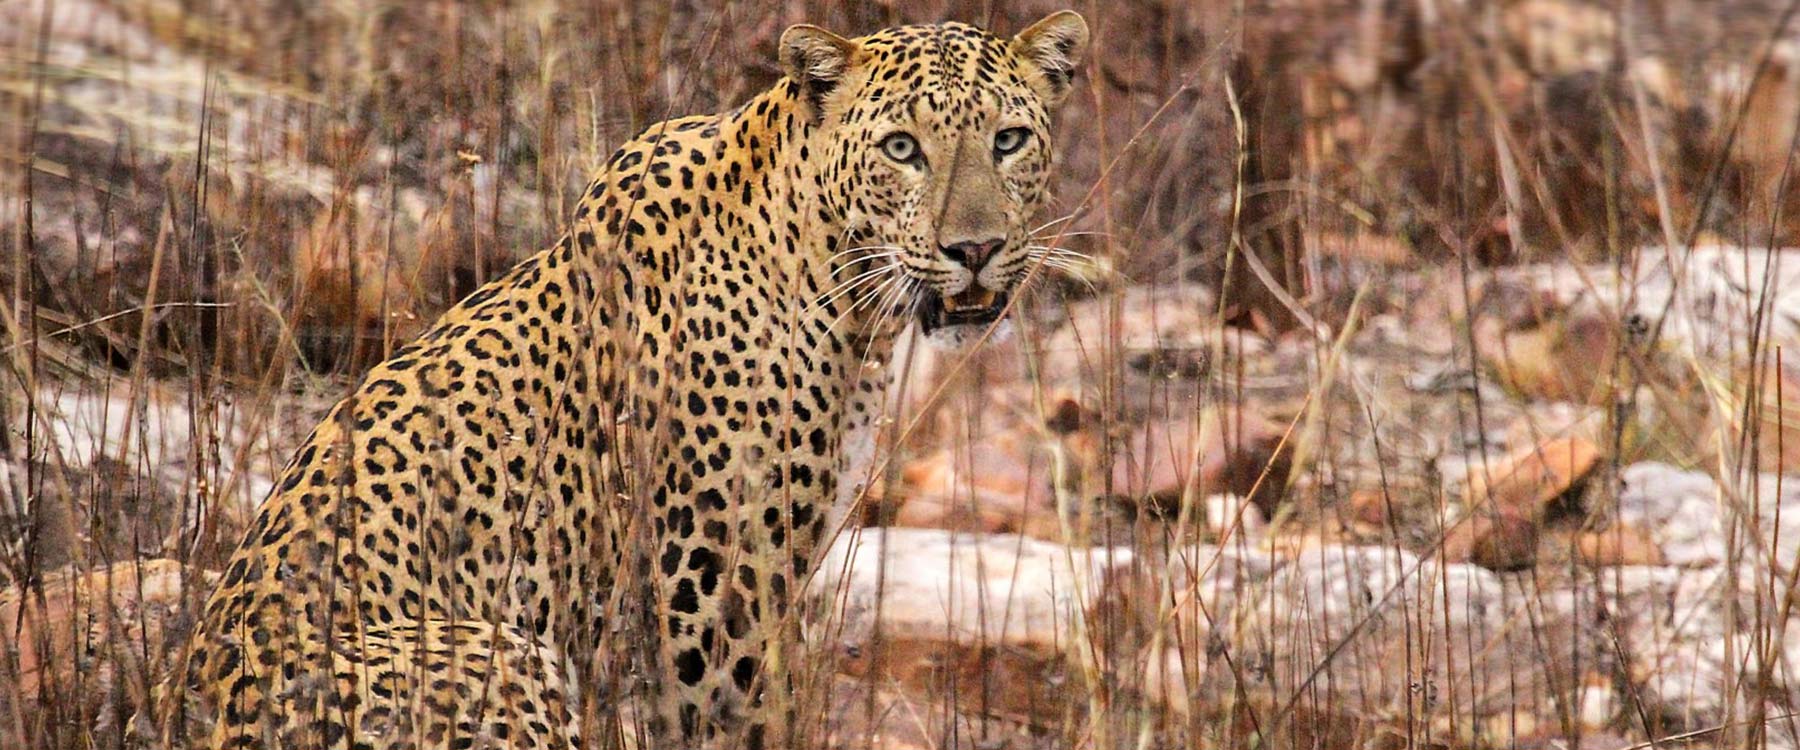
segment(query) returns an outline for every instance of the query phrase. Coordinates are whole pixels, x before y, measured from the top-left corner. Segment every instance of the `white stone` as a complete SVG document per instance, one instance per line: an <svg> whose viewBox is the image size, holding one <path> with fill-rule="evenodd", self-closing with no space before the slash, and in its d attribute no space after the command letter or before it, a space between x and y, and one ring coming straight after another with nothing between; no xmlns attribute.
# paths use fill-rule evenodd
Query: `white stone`
<svg viewBox="0 0 1800 750"><path fill-rule="evenodd" d="M931 529L869 528L842 533L822 561L808 591L827 602L830 624L826 626L841 645L852 648L873 638L879 625L883 637L976 644L1057 648L1069 643L1087 606L1102 592L1107 571L1132 562L1133 552L1122 548L1072 548L1006 534L984 535Z"/></svg>

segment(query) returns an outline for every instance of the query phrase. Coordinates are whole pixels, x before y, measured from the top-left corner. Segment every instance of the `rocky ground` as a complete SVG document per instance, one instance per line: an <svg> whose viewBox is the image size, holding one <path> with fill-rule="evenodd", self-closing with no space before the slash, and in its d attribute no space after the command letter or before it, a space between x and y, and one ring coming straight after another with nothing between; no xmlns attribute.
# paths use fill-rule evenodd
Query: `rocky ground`
<svg viewBox="0 0 1800 750"><path fill-rule="evenodd" d="M857 561L843 588L853 644L874 628L896 641L933 640L968 649L1024 649L1053 665L1005 684L1086 677L1176 716L1232 717L1237 733L1287 732L1329 745L1346 737L1453 747L1624 747L1662 737L1715 746L1794 746L1792 670L1800 644L1787 644L1799 533L1794 492L1779 470L1791 461L1791 368L1778 355L1797 335L1796 254L1707 246L1690 252L1638 251L1624 267L1528 266L1481 274L1468 288L1447 274L1398 274L1354 331L1268 340L1207 325L1204 290L1125 288L1111 306L1075 307L1045 342L1066 341L1086 325L1146 332L1114 339L1123 368L1097 376L1055 346L1017 345L1037 380L1009 382L1000 366L983 371L985 404L1048 403L1037 410L992 408L966 444L906 465L892 503L898 530L867 531L838 554ZM884 674L904 683L938 652L914 647ZM1154 364L1203 361L1231 341L1221 367L1160 370ZM1088 421L1110 377L1116 419Z"/></svg>

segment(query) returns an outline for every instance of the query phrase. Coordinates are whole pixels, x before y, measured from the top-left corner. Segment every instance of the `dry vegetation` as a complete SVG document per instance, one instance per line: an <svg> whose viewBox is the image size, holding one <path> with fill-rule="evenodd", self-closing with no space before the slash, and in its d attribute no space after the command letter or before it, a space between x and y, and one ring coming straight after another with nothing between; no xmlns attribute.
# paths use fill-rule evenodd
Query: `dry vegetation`
<svg viewBox="0 0 1800 750"><path fill-rule="evenodd" d="M1800 642L1788 643L1800 563L1800 495L1781 478L1800 458L1800 368L1783 348L1800 338L1799 242L1800 3L1771 0L1114 1L1077 4L1096 32L1082 87L1061 117L1062 169L1053 216L1072 216L1065 244L1096 260L1021 311L1021 336L966 360L917 362L900 422L909 429L866 520L908 528L838 548L813 635L832 659L806 685L821 740L843 747L1506 747L1800 747ZM216 569L296 440L362 370L509 262L549 243L588 172L616 143L665 116L725 108L775 80L774 38L795 21L846 31L953 18L1011 31L1055 8L1050 2L591 2L229 3L204 0L12 0L0 3L0 730L0 748L127 747L159 734L143 707Z"/></svg>

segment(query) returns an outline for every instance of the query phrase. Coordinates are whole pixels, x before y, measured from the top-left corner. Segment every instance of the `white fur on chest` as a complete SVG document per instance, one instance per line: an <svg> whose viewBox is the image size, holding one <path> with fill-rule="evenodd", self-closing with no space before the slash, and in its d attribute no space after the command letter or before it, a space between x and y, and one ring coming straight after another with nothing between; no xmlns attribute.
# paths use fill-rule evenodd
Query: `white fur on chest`
<svg viewBox="0 0 1800 750"><path fill-rule="evenodd" d="M852 425L845 435L842 444L840 480L832 506L830 522L834 529L853 507L880 470L876 463L876 458L881 418L865 420L864 424Z"/></svg>
<svg viewBox="0 0 1800 750"><path fill-rule="evenodd" d="M846 518L866 491L887 470L882 459L891 452L892 446L884 444L884 440L893 440L899 416L895 383L902 368L912 360L911 350L917 339L909 326L898 335L894 351L881 361L869 361L862 364L861 380L874 386L867 391L855 386L845 416L839 448L836 494L828 517L829 530L841 529Z"/></svg>
<svg viewBox="0 0 1800 750"><path fill-rule="evenodd" d="M856 391L847 415L839 448L836 494L828 517L828 529L838 530L859 499L884 469L876 459L881 452L882 433L893 421L887 395L890 391L888 372L875 372L866 375L879 378L876 388L868 392Z"/></svg>

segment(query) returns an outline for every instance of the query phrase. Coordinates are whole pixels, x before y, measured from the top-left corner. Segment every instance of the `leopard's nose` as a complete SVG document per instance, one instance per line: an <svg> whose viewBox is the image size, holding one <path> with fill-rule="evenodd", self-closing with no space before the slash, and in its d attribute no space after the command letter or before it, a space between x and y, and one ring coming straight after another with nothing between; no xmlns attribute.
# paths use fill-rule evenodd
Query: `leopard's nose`
<svg viewBox="0 0 1800 750"><path fill-rule="evenodd" d="M941 248L941 253L946 257L964 266L972 273L979 273L986 264L996 254L1005 240L996 238L991 240L959 242Z"/></svg>

